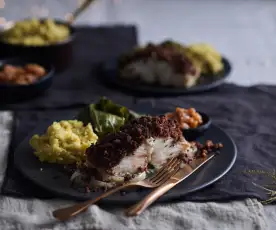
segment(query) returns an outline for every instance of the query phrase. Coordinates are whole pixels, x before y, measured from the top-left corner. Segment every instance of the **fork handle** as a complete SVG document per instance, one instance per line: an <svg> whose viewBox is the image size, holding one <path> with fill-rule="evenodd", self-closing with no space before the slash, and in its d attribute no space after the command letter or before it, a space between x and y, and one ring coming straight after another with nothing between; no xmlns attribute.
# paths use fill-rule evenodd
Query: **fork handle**
<svg viewBox="0 0 276 230"><path fill-rule="evenodd" d="M53 216L57 219L64 221L86 210L89 206L106 197L124 188L129 187L134 185L132 184L127 184L117 187L114 188L102 194L96 198L92 200L90 200L80 203L64 208L58 209L54 211L53 212Z"/></svg>
<svg viewBox="0 0 276 230"><path fill-rule="evenodd" d="M176 183L171 181L169 181L167 182L156 189L150 193L143 199L139 202L132 206L126 210L126 215L129 216L136 216L140 214L156 200L161 196L167 192L169 190L176 185Z"/></svg>

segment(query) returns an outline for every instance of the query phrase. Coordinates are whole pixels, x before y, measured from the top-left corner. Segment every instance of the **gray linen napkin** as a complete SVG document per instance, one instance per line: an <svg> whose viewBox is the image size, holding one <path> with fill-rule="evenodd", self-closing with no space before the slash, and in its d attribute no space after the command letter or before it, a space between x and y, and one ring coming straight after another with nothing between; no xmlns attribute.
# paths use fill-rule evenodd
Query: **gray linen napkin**
<svg viewBox="0 0 276 230"><path fill-rule="evenodd" d="M211 202L203 203L185 202L170 204L154 205L138 217L130 218L125 217L122 209L112 208L114 209L104 209L96 205L91 206L87 212L69 221L62 223L55 221L51 214L54 209L72 204L73 202L59 200L43 201L34 199L30 200L19 199L1 196L0 201L0 230L32 230L41 229L46 230L50 229L59 230L63 230L67 229L74 230L92 229L103 230L121 230L134 229L149 230L154 229L165 230L172 229L176 230L181 229L210 230L220 229L231 230L260 230L275 229L276 223L272 221L275 216L275 207L271 206L269 210L265 211L261 203L254 199L249 199L225 203L219 203ZM8 147L10 137L12 118L12 113L8 112L0 112L0 186L2 182L6 168ZM266 219L267 214L271 219Z"/></svg>
<svg viewBox="0 0 276 230"><path fill-rule="evenodd" d="M226 203L213 203L215 202L201 203L185 202L173 204L157 205L145 211L142 215L132 218L125 217L122 209L106 210L101 208L96 205L91 206L87 212L65 223L56 222L50 214L56 208L72 204L72 202L64 201L21 200L4 197L0 201L0 223L1 229L20 229L24 230L47 229L63 230L67 229L74 230L90 229L105 230L126 230L131 229L152 230L156 229L161 230L176 230L180 229L209 230L221 229L228 230L265 230L269 229L266 219L263 206L255 200L247 199L244 201L238 201Z"/></svg>

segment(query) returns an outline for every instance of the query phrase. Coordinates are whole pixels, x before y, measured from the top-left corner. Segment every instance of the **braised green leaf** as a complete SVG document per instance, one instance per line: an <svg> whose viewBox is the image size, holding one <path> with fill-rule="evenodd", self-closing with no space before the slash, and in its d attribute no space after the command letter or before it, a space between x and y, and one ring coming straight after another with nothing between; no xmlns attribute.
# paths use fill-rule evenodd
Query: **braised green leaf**
<svg viewBox="0 0 276 230"><path fill-rule="evenodd" d="M129 110L128 108L114 103L110 100L103 97L97 102L99 103L91 104L83 109L78 115L77 119L82 121L86 124L91 122L94 130L99 137L100 138L108 133L119 131L120 127L132 119L140 117L140 115L134 112Z"/></svg>

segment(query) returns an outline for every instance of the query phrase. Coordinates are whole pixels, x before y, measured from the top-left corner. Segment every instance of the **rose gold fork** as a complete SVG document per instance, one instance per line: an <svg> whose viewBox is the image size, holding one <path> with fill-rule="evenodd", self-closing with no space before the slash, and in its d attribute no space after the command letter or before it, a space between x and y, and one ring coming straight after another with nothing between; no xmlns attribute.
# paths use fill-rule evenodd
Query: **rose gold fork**
<svg viewBox="0 0 276 230"><path fill-rule="evenodd" d="M151 192L143 199L136 204L132 206L128 209L126 211L126 215L129 216L135 216L140 214L155 201L160 197L167 192L172 188L187 178L191 175L196 172L208 162L215 157L215 154L213 154L207 157L208 158L195 159L191 162L188 164L183 165L172 177L160 186Z"/></svg>
<svg viewBox="0 0 276 230"><path fill-rule="evenodd" d="M179 169L181 161L182 160L176 159L178 158L173 158L164 165L164 166L151 176L142 181L134 182L130 182L114 188L102 194L98 197L93 200L89 200L69 207L63 208L53 211L53 216L57 219L64 221L86 210L89 206L106 197L120 190L128 187L137 186L145 187L150 188L154 188L159 186L169 180L171 176L175 174Z"/></svg>

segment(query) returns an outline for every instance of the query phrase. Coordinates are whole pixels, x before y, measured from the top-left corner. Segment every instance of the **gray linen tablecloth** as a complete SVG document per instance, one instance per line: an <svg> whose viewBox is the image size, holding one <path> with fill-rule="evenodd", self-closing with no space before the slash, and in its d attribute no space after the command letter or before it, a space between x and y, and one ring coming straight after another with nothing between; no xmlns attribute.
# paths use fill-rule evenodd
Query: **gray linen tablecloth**
<svg viewBox="0 0 276 230"><path fill-rule="evenodd" d="M127 229L141 229L145 230L156 229L162 230L175 229L193 229L198 230L209 229L213 230L217 229L234 230L261 230L276 229L276 209L273 205L264 207L261 203L254 199L246 199L242 201L237 201L225 203L219 203L211 202L203 203L185 202L170 204L154 205L138 217L128 218L124 216L123 209L114 207L113 209L103 209L96 205L91 206L87 212L65 223L56 222L51 214L54 209L72 204L73 202L58 200L45 201L34 199L28 200L5 197L0 197L0 230L13 230L52 229L61 230L66 229L75 230L90 229L107 230L118 229L122 230ZM0 112L0 132L1 136L0 141L0 185L2 184L6 167L8 146L10 138L12 116L12 112Z"/></svg>

